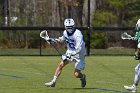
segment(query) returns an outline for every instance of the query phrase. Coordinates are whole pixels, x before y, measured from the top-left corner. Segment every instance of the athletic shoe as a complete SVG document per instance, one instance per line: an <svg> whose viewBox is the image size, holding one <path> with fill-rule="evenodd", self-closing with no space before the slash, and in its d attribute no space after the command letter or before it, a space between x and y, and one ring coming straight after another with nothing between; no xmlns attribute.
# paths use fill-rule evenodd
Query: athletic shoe
<svg viewBox="0 0 140 93"><path fill-rule="evenodd" d="M56 82L52 81L44 84L48 87L55 87Z"/></svg>
<svg viewBox="0 0 140 93"><path fill-rule="evenodd" d="M125 89L130 91L135 92L137 91L137 87L133 84L132 86L124 86Z"/></svg>
<svg viewBox="0 0 140 93"><path fill-rule="evenodd" d="M82 88L86 86L86 75L83 74L83 77L79 80L81 80L81 86Z"/></svg>
<svg viewBox="0 0 140 93"><path fill-rule="evenodd" d="M140 59L139 55L136 55L134 56L135 60L139 60Z"/></svg>

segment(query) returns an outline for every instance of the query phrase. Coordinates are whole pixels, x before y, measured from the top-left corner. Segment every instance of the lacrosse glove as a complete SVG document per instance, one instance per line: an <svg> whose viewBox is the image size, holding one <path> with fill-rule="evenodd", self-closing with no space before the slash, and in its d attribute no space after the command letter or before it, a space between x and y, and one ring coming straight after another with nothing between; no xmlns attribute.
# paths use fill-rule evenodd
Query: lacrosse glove
<svg viewBox="0 0 140 93"><path fill-rule="evenodd" d="M50 38L46 40L48 41L47 42L51 45L57 44L57 39L55 38Z"/></svg>

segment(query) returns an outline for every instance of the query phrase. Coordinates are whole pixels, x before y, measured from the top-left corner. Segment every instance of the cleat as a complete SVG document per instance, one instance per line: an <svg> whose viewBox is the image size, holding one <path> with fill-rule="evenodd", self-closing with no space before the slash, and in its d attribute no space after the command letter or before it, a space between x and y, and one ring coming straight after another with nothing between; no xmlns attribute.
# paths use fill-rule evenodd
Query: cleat
<svg viewBox="0 0 140 93"><path fill-rule="evenodd" d="M79 80L81 80L81 86L82 88L86 86L86 75L83 74L83 77Z"/></svg>
<svg viewBox="0 0 140 93"><path fill-rule="evenodd" d="M130 91L134 93L137 91L137 87L134 85L130 86L124 86L125 89Z"/></svg>
<svg viewBox="0 0 140 93"><path fill-rule="evenodd" d="M134 56L135 60L139 60L140 59L139 55L136 55Z"/></svg>
<svg viewBox="0 0 140 93"><path fill-rule="evenodd" d="M52 81L44 84L48 87L55 87L56 82Z"/></svg>

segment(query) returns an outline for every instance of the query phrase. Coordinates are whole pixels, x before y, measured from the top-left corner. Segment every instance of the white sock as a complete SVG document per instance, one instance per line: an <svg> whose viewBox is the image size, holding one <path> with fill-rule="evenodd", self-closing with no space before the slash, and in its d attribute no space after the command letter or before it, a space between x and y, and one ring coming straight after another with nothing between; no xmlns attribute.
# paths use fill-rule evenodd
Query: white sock
<svg viewBox="0 0 140 93"><path fill-rule="evenodd" d="M56 76L54 76L52 81L55 82L56 82L56 81L58 77Z"/></svg>

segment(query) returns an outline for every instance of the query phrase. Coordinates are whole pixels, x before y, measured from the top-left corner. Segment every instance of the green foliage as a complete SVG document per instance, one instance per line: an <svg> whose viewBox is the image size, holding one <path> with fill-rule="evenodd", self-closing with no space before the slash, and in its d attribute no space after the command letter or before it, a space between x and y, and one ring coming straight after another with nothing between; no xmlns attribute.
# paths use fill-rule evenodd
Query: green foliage
<svg viewBox="0 0 140 93"><path fill-rule="evenodd" d="M126 26L135 27L135 25L137 21L139 18L138 16L133 16L135 17L131 17L130 20L123 21L123 24Z"/></svg>
<svg viewBox="0 0 140 93"><path fill-rule="evenodd" d="M98 5L94 15L94 20L93 18L92 25L95 27L99 27L110 26L108 27L116 26L114 27L119 26L131 26L129 27L135 26L135 25L137 21L140 17L140 13L139 11L140 7L139 9L140 1L138 0L103 0L101 4ZM94 39L92 38L91 40L91 44L92 48L107 48L107 42L108 44L107 40L110 39L108 40L112 39L107 37L107 36L108 35L103 32L104 33L100 33L96 32L98 33L93 33L91 37L93 37L94 37ZM115 33L114 36L115 38Z"/></svg>
<svg viewBox="0 0 140 93"><path fill-rule="evenodd" d="M91 39L91 48L100 49L101 49L107 48L107 43L106 32L94 32L93 34L92 32Z"/></svg>
<svg viewBox="0 0 140 93"><path fill-rule="evenodd" d="M8 47L5 45L8 45L8 38L6 36L5 32L0 31L0 39L1 45L0 43L1 47L0 45L1 49L3 47Z"/></svg>
<svg viewBox="0 0 140 93"><path fill-rule="evenodd" d="M94 15L95 19L94 17L92 25L95 27L101 27L106 26L110 26L110 23L111 21L116 19L118 17L115 15L110 11L106 10L107 11L102 10L98 10L98 8L95 13L95 17Z"/></svg>
<svg viewBox="0 0 140 93"><path fill-rule="evenodd" d="M29 31L27 34L29 35L27 37L29 42L28 43L28 47L31 48L36 48L40 47L40 42L39 31Z"/></svg>
<svg viewBox="0 0 140 93"><path fill-rule="evenodd" d="M107 4L108 4L115 9L119 9L119 10L127 7L124 6L128 3L129 3L129 0L106 0Z"/></svg>
<svg viewBox="0 0 140 93"><path fill-rule="evenodd" d="M95 17L92 24L93 24L94 27L99 27L110 26L110 23L111 21L116 19L117 17L115 14L114 16L112 12L108 11L98 10L97 8L95 15ZM105 49L103 48L107 48L107 36L106 32L95 32L91 34L91 48L97 48L97 49L101 48Z"/></svg>
<svg viewBox="0 0 140 93"><path fill-rule="evenodd" d="M125 7L128 7L123 9L123 15L124 13L123 17L124 15L123 25L126 26L135 26L135 25L137 21L140 17L140 10L139 12L140 8L139 5L140 7L140 1L138 0L132 0L132 2L125 5Z"/></svg>

